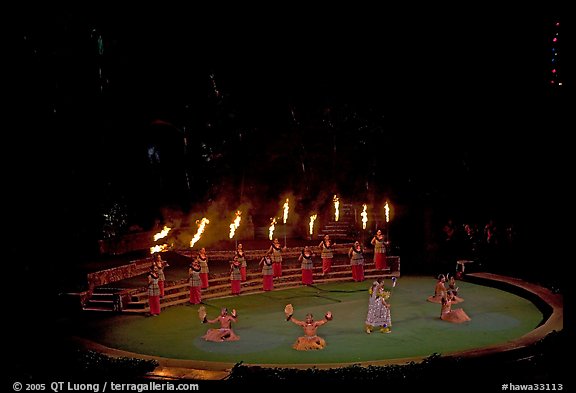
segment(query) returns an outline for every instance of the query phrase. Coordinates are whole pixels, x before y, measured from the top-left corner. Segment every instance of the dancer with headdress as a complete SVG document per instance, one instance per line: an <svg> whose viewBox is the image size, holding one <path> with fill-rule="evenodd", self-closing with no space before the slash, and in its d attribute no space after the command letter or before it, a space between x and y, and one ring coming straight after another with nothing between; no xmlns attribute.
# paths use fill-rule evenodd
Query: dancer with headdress
<svg viewBox="0 0 576 393"><path fill-rule="evenodd" d="M368 335L376 328L379 328L381 333L390 333L392 324L391 321L390 305L388 302L392 291L386 291L384 287L383 278L380 277L375 280L369 290L369 302L368 311L365 323L365 330ZM393 287L395 286L397 278L393 277Z"/></svg>
<svg viewBox="0 0 576 393"><path fill-rule="evenodd" d="M325 348L326 344L325 340L316 334L318 327L325 324L333 319L332 313L329 310L325 315L323 319L319 321L315 321L312 314L308 313L304 321L301 321L293 317L294 310L292 305L288 304L285 308L286 321L290 321L299 326L303 327L305 335L298 338L292 347L296 350L304 351L309 350L319 350Z"/></svg>

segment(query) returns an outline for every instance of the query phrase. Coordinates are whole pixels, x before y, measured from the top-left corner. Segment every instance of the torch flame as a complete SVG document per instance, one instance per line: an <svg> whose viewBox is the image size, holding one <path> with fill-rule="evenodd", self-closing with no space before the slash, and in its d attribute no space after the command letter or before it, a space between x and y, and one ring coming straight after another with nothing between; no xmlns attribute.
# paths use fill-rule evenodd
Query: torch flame
<svg viewBox="0 0 576 393"><path fill-rule="evenodd" d="M283 206L284 210L283 221L284 224L286 224L288 216L289 208L289 200L287 197L286 201Z"/></svg>
<svg viewBox="0 0 576 393"><path fill-rule="evenodd" d="M156 245L152 247L150 247L150 254L153 254L157 252L162 252L167 250L168 246L167 244L163 244L161 245Z"/></svg>
<svg viewBox="0 0 576 393"><path fill-rule="evenodd" d="M388 224L389 221L389 215L390 209L388 203L388 201L387 200L384 207L385 211L385 219Z"/></svg>
<svg viewBox="0 0 576 393"><path fill-rule="evenodd" d="M206 218L202 218L202 220L201 221L197 220L196 222L198 226L198 229L196 233L192 239L190 243L190 247L193 247L195 243L199 240L201 236L204 231L206 224L209 224L209 220Z"/></svg>
<svg viewBox="0 0 576 393"><path fill-rule="evenodd" d="M234 236L235 232L235 230L239 227L241 219L240 214L241 216L241 211L237 210L235 214L236 214L236 218L234 220L230 225L230 232L229 236L231 240Z"/></svg>
<svg viewBox="0 0 576 393"><path fill-rule="evenodd" d="M316 220L317 216L317 214L314 214L310 216L309 229L309 234L312 235L313 235L313 231L314 221Z"/></svg>
<svg viewBox="0 0 576 393"><path fill-rule="evenodd" d="M273 240L273 234L275 227L276 222L276 218L274 217L275 218L271 218L271 224L269 228L269 239L272 240Z"/></svg>
<svg viewBox="0 0 576 393"><path fill-rule="evenodd" d="M366 229L368 219L367 218L367 205L365 204L363 204L363 210L361 214L362 218L363 229Z"/></svg>
<svg viewBox="0 0 576 393"><path fill-rule="evenodd" d="M335 221L337 222L339 219L339 200L337 196L335 194L333 198L333 199L335 210Z"/></svg>
<svg viewBox="0 0 576 393"><path fill-rule="evenodd" d="M158 233L154 235L154 241L156 241L167 236L169 231L172 229L170 227L164 226L161 232Z"/></svg>

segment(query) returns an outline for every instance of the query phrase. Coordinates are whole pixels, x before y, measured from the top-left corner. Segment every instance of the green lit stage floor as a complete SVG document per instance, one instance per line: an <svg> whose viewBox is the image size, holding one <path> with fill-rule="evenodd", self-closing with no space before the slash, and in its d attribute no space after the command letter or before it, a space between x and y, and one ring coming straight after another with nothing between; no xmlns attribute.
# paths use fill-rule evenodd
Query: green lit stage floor
<svg viewBox="0 0 576 393"><path fill-rule="evenodd" d="M543 323L544 315L530 300L504 290L463 281L458 282L464 302L452 307L463 308L472 320L462 324L454 324L440 320L440 305L428 302L426 298L433 293L435 281L432 277L411 276L399 278L391 296L392 334L383 334L376 331L369 335L364 332L364 325L368 304L368 290L372 281L327 284L209 300L205 304L209 318L215 318L222 307L238 310L239 318L233 329L242 338L236 342L206 342L201 338L208 328L217 326L200 323L197 305L176 306L163 310L160 316L154 317L119 315L83 319L74 326L74 334L109 348L154 357L196 361L199 368L208 367L213 362L232 365L238 363L268 365L335 365L377 362L396 359L427 357L435 353L444 355L507 343L527 335ZM318 335L326 339L327 345L324 350L303 352L292 349L293 342L303 334L302 328L285 320L284 308L287 303L293 304L295 318L302 319L310 312L319 320L328 310L334 314L334 320L318 329ZM389 287L392 281L388 280L384 283Z"/></svg>

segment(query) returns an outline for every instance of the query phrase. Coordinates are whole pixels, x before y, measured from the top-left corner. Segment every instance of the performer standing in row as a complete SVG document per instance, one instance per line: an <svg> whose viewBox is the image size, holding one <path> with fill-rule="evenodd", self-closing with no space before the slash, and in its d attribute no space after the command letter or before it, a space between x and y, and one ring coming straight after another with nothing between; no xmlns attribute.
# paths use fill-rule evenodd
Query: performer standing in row
<svg viewBox="0 0 576 393"><path fill-rule="evenodd" d="M200 274L201 282L201 289L207 289L209 286L209 276L208 259L207 257L205 248L204 247L200 249L198 254L196 258L201 268Z"/></svg>
<svg viewBox="0 0 576 393"><path fill-rule="evenodd" d="M303 250L298 259L301 264L302 274L302 283L305 285L309 285L313 284L313 262L312 258L314 254L312 252L309 246L305 246Z"/></svg>
<svg viewBox="0 0 576 393"><path fill-rule="evenodd" d="M169 266L167 262L163 261L159 252L158 252L154 254L154 260L153 264L157 267L158 277L159 275L158 283L160 291L160 298L164 298L165 279L164 268L168 266Z"/></svg>
<svg viewBox="0 0 576 393"><path fill-rule="evenodd" d="M387 242L385 242L384 237L381 230L379 229L376 234L371 241L371 243L374 247L374 257L375 269L379 270L383 270L388 269L387 263L386 250Z"/></svg>
<svg viewBox="0 0 576 393"><path fill-rule="evenodd" d="M282 249L278 238L274 238L273 243L268 250L267 255L270 255L272 260L273 264L274 277L282 277Z"/></svg>
<svg viewBox="0 0 576 393"><path fill-rule="evenodd" d="M273 266L272 260L269 255L265 255L258 264L262 266L263 289L265 291L269 291L273 290Z"/></svg>
<svg viewBox="0 0 576 393"><path fill-rule="evenodd" d="M200 274L201 268L197 260L194 260L189 268L189 274L190 296L190 304L197 304L201 303L201 283Z"/></svg>
<svg viewBox="0 0 576 393"><path fill-rule="evenodd" d="M232 295L239 295L241 287L241 266L236 255L231 263L230 275L231 283L231 291Z"/></svg>
<svg viewBox="0 0 576 393"><path fill-rule="evenodd" d="M321 250L322 266L322 275L328 274L331 270L332 263L334 255L333 252L333 246L337 244L332 242L329 235L325 235L323 240L320 242L319 246Z"/></svg>
<svg viewBox="0 0 576 393"><path fill-rule="evenodd" d="M161 310L160 305L160 289L158 284L159 278L157 268L154 264L150 269L148 276L148 288L147 290L149 303L150 313L153 317L159 315Z"/></svg>
<svg viewBox="0 0 576 393"><path fill-rule="evenodd" d="M364 281L364 259L362 246L361 246L359 241L356 241L353 246L349 249L348 255L350 259L350 263L352 270L352 277L354 281L359 282Z"/></svg>
<svg viewBox="0 0 576 393"><path fill-rule="evenodd" d="M242 243L238 243L236 252L236 256L241 266L241 281L243 282L247 280L247 263Z"/></svg>

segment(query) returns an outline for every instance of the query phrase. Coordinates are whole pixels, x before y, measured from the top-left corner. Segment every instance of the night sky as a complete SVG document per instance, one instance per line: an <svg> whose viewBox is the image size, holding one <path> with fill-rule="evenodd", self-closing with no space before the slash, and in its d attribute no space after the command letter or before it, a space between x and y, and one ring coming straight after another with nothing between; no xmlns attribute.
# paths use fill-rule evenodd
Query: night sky
<svg viewBox="0 0 576 393"><path fill-rule="evenodd" d="M190 212L228 192L231 205L237 203L241 178L245 178L243 197L258 195L255 205L264 200L275 206L285 192L297 194L305 206L314 205L314 196L337 193L345 197L378 200L387 196L408 209L412 205L437 209L439 221L452 215L481 222L494 215L509 221L531 221L524 213L541 201L550 204L561 192L565 169L563 158L566 97L562 89L551 89L547 83L554 13L541 10L528 15L483 10L436 14L382 11L372 9L306 10L285 6L289 9L260 12L207 9L177 10L164 8L116 11L102 7L86 12L56 9L23 14L16 31L15 79L19 87L15 97L17 121L11 133L8 181L11 186L9 221L20 227L19 246L48 231L74 229L73 235L49 238L78 244L88 250L102 234L102 212L117 200L126 206L129 223L148 229L164 205ZM147 154L152 146L162 154L162 165L155 167ZM565 79L571 59L561 52ZM190 187L183 180L187 169Z"/></svg>

